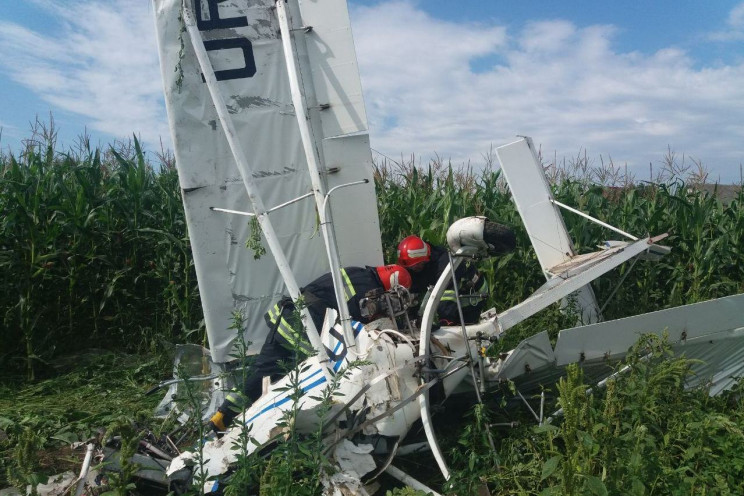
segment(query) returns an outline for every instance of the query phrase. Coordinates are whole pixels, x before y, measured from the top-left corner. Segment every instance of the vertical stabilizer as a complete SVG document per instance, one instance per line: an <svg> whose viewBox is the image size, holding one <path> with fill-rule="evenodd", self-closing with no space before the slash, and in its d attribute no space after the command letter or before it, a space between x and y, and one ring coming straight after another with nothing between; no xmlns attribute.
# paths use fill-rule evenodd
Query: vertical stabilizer
<svg viewBox="0 0 744 496"><path fill-rule="evenodd" d="M549 184L530 138L523 138L518 141L496 148L497 155L517 208L522 219L542 269L548 280L553 274L551 269L571 260L577 256L558 207L550 202L553 199ZM564 301L564 306L570 303L575 305L580 314L580 322L586 324L599 322L601 318L595 295L591 287L588 283Z"/></svg>

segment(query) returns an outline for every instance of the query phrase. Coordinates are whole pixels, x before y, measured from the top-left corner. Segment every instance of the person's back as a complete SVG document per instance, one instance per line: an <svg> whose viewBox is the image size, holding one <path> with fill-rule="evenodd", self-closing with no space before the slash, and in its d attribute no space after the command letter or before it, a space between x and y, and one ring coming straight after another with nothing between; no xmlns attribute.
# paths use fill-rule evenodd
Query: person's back
<svg viewBox="0 0 744 496"><path fill-rule="evenodd" d="M380 274L388 266L374 267L346 267L341 269L341 277L349 314L352 319L364 323L359 304L360 300L371 290L385 287ZM301 289L304 300L319 332L327 308L338 309L331 273L325 273Z"/></svg>
<svg viewBox="0 0 744 496"><path fill-rule="evenodd" d="M449 263L449 259L447 251L444 247L430 244L430 260L424 263L414 265L413 268L406 267L411 274L412 280L411 293L422 294L431 286L435 285L443 271ZM463 273L462 264L457 270L458 280Z"/></svg>

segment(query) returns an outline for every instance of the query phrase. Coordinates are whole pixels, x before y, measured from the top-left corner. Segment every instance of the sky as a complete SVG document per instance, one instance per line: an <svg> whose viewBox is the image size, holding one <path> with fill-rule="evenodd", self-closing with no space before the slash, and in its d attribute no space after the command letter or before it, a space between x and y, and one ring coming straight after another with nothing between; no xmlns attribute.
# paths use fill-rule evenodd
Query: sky
<svg viewBox="0 0 744 496"><path fill-rule="evenodd" d="M546 158L570 161L585 154L593 165L611 162L642 180L649 178L649 165L658 171L670 150L685 167L700 164L710 173L709 181L741 182L744 159L744 1L659 0L655 1L545 0L349 0L349 6L369 123L373 154L397 161L414 159L423 165L433 158L480 168L492 148L513 141L516 135L531 136ZM171 147L160 74L152 8L149 0L3 0L0 23L0 142L3 151L17 151L37 118L46 123L52 114L61 147L73 146L81 134L88 133L94 145L106 145L138 135L151 152Z"/></svg>

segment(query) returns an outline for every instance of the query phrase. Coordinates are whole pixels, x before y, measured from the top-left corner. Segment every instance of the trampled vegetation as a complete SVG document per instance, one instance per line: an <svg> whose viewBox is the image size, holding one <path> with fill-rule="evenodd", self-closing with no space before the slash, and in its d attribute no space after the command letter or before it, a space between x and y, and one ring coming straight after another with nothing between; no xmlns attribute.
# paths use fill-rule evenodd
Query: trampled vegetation
<svg viewBox="0 0 744 496"><path fill-rule="evenodd" d="M175 167L167 155L151 164L136 140L104 151L83 146L70 154L56 151L50 135L19 155L0 156L0 310L3 324L0 336L4 399L0 404L0 428L8 437L0 442L8 483L33 482L34 475L60 466L34 456L38 448L55 449L121 417L133 419L152 402L133 405L111 390L127 390L128 399L156 381L168 360L153 360L173 343L205 341L204 330ZM493 429L493 424L516 419L494 400L473 409L463 422L461 435L449 438L448 448L457 472L451 487L452 494L476 494L486 485L493 494L735 494L744 492L744 420L738 392L710 400L704 390L683 391L682 386L690 365L685 359L660 360L668 352L664 343L651 340L637 345L644 351L629 356L633 371L592 396L585 396L580 369L572 370L554 392L566 415L549 426L538 428L528 422L516 429ZM634 182L611 167L591 168L584 158L553 169L555 198L635 235L670 233L671 254L658 263L626 264L595 283L595 291L608 319L744 292L744 193L725 203L683 178L672 153L660 169L668 172L659 183ZM514 253L481 263L494 291L490 304L501 310L519 302L545 282L499 172L488 166L480 173L434 163L424 168L385 160L377 164L376 182L383 242L390 261L399 238L415 232L435 243L442 242L449 223L465 215L484 215L515 228L519 247ZM572 324L554 308L510 331L506 347L544 328L553 332ZM566 213L566 223L580 251L588 251L611 233ZM275 459L246 465L265 472L245 479L255 485L281 480L287 465ZM92 348L116 352L71 366L63 358ZM484 430L492 428L500 449L492 454ZM108 403L89 388L92 384L116 400ZM302 458L302 444L283 450ZM657 360L637 361L652 350ZM64 371L66 379L43 380ZM65 406L58 408L61 393L67 391ZM286 494L286 488L260 494ZM415 473L417 460L408 468Z"/></svg>

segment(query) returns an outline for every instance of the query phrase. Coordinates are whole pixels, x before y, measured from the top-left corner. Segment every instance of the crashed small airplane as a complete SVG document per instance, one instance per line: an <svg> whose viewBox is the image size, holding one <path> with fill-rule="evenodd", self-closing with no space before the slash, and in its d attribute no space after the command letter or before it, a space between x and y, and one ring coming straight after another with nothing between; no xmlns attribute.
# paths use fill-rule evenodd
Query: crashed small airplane
<svg viewBox="0 0 744 496"><path fill-rule="evenodd" d="M418 329L397 323L412 301L402 289L368 298L368 305L382 305L390 316L364 325L349 319L339 267L383 264L366 116L345 0L304 1L300 0L154 0L161 66L168 114L208 335L210 359L218 369L232 360L236 338L230 317L236 309L244 316L249 353L256 353L267 335L262 314L285 293L297 300L300 286L329 271L333 276L339 311L328 310L321 330L305 317L308 338L317 353L302 364L299 382L306 394L301 398L295 427L299 432L317 429L318 392L336 381L341 397L323 426L327 452L339 469L326 480L328 494L367 494L362 482L385 471L413 487L437 493L391 465L413 422L421 421L432 453L445 479L451 474L433 432L429 390L439 383L446 397L471 382L477 396L490 384L508 379L515 383L519 395L556 381L567 364L580 361L590 377L601 380L614 372L607 361L622 357L642 332L667 333L676 350L701 360L693 380L710 382L712 395L729 387L744 369L744 294L604 323L590 282L628 260L661 257L670 249L657 244L664 236L638 238L555 201L530 138L521 138L495 150L547 282L525 301L500 313L492 309L482 314L478 325L433 327L435 309L460 262L491 256L493 240L489 220L478 217L457 220L446 234L452 262L431 291ZM277 423L292 405L287 379L265 384L263 396L244 412L222 438L207 440L203 447L204 493L217 491L237 459L232 446L244 429L250 429L252 451L268 445L283 433ZM531 315L559 301L576 306L583 325L562 331L554 348L545 331L523 341L515 349L492 360L478 351ZM562 208L584 216L623 237L624 241L608 241L595 253L577 254L564 226ZM173 489L188 490L197 456L186 451L171 461L166 473ZM266 243L270 252L262 256L245 248L245 239ZM364 364L346 370L346 365L359 360ZM372 454L387 453L381 464Z"/></svg>

